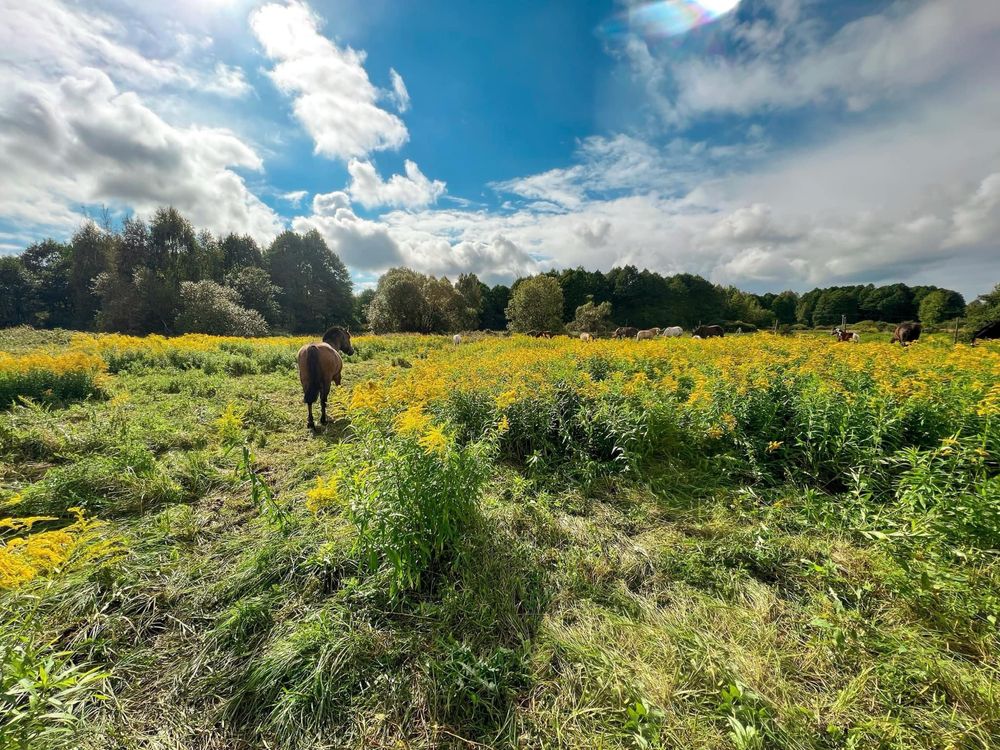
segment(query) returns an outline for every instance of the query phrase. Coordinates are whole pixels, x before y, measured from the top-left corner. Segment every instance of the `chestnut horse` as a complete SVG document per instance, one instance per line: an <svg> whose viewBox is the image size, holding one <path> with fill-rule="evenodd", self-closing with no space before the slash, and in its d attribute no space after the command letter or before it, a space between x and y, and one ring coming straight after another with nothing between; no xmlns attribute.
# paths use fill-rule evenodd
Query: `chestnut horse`
<svg viewBox="0 0 1000 750"><path fill-rule="evenodd" d="M299 375L304 395L304 401L308 407L308 428L315 431L316 427L311 406L319 396L321 407L321 424L327 424L326 404L332 382L340 386L343 367L343 361L338 349L345 354L353 355L355 351L351 343L351 337L348 330L334 326L323 335L322 342L304 345L298 352L297 359Z"/></svg>

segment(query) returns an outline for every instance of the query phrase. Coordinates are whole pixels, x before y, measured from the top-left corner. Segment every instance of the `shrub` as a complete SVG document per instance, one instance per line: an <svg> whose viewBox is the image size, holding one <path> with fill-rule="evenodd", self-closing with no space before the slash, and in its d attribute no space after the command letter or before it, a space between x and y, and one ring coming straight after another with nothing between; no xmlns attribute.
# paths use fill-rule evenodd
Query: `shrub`
<svg viewBox="0 0 1000 750"><path fill-rule="evenodd" d="M744 333L755 332L759 329L755 324L746 322L741 320L737 320L733 321L728 321L723 324L723 326L727 333L736 333L738 330Z"/></svg>
<svg viewBox="0 0 1000 750"><path fill-rule="evenodd" d="M211 281L181 282L181 309L176 322L177 328L183 332L191 332L249 337L266 335L268 327L264 317L255 310L249 310L239 305L240 293Z"/></svg>
<svg viewBox="0 0 1000 750"><path fill-rule="evenodd" d="M349 460L348 472L318 486L313 507L331 504L337 495L358 531L358 550L371 571L384 567L390 571L391 594L418 587L432 568L450 563L467 527L477 518L478 500L485 472L484 446L478 443L459 447L438 427L422 416L409 415L399 422L396 436L387 437L378 429L368 429Z"/></svg>

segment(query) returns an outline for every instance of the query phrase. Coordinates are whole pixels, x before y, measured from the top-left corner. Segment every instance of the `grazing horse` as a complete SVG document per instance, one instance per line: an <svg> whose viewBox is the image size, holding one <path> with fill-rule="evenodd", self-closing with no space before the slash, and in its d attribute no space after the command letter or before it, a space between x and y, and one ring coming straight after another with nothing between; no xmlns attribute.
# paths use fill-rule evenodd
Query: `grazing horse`
<svg viewBox="0 0 1000 750"><path fill-rule="evenodd" d="M830 333L836 337L838 342L860 342L860 336L857 332L851 331L837 327Z"/></svg>
<svg viewBox="0 0 1000 750"><path fill-rule="evenodd" d="M724 329L718 325L701 325L693 331L693 336L699 338L724 337Z"/></svg>
<svg viewBox="0 0 1000 750"><path fill-rule="evenodd" d="M455 334L453 337L453 343L456 345L460 345L462 342L462 338L460 334Z"/></svg>
<svg viewBox="0 0 1000 750"><path fill-rule="evenodd" d="M898 325L895 329L892 337L890 343L894 343L898 342L904 347L913 342L918 340L922 331L922 327L920 323L912 322L905 322Z"/></svg>
<svg viewBox="0 0 1000 750"><path fill-rule="evenodd" d="M679 326L672 326L664 328L661 332L661 336L668 338L676 337L680 337L683 333L683 328Z"/></svg>
<svg viewBox="0 0 1000 750"><path fill-rule="evenodd" d="M297 360L300 379L304 395L304 402L308 407L308 429L316 430L312 407L318 396L321 404L321 424L327 424L326 404L332 382L340 386L343 367L343 360L338 350L352 356L355 351L351 343L351 337L348 330L334 325L325 333L321 342L305 345L298 350Z"/></svg>
<svg viewBox="0 0 1000 750"><path fill-rule="evenodd" d="M591 341L593 340L593 336L592 334L587 332L582 332L579 337L581 341Z"/></svg>
<svg viewBox="0 0 1000 750"><path fill-rule="evenodd" d="M638 333L638 329L634 327L619 327L613 332L613 337L617 339L621 339L634 338Z"/></svg>
<svg viewBox="0 0 1000 750"><path fill-rule="evenodd" d="M654 328L641 330L637 331L636 336L636 341L654 339L660 333L660 329L655 327Z"/></svg>
<svg viewBox="0 0 1000 750"><path fill-rule="evenodd" d="M551 339L553 336L552 332L547 330L539 331L536 337L546 339Z"/></svg>

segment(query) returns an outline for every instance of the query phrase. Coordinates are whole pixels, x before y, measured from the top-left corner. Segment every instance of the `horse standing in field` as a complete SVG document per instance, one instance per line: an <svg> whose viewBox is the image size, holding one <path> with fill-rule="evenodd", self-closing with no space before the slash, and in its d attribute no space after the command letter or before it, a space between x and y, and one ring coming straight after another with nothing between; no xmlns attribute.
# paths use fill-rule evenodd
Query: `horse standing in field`
<svg viewBox="0 0 1000 750"><path fill-rule="evenodd" d="M339 352L350 355L355 354L349 330L334 325L324 334L321 342L305 345L298 350L297 359L298 369L304 395L304 402L308 407L308 428L315 431L316 427L312 409L313 404L319 396L321 407L321 424L327 424L326 408L331 382L340 385L343 367L343 360Z"/></svg>
<svg viewBox="0 0 1000 750"><path fill-rule="evenodd" d="M673 326L664 328L661 332L661 336L667 338L680 337L683 333L683 328L679 326Z"/></svg>
<svg viewBox="0 0 1000 750"><path fill-rule="evenodd" d="M905 322L898 325L895 329L890 343L894 343L898 342L904 347L913 342L918 340L922 331L922 327L920 323L912 322Z"/></svg>
<svg viewBox="0 0 1000 750"><path fill-rule="evenodd" d="M587 332L582 332L579 337L581 341L592 341L593 339L593 335Z"/></svg>
<svg viewBox="0 0 1000 750"><path fill-rule="evenodd" d="M634 338L638 333L638 329L634 327L618 327L613 334L613 338L622 339Z"/></svg>
<svg viewBox="0 0 1000 750"><path fill-rule="evenodd" d="M660 329L655 327L654 328L641 330L637 331L636 336L636 341L645 340L650 340L655 338L660 333Z"/></svg>
<svg viewBox="0 0 1000 750"><path fill-rule="evenodd" d="M699 338L724 337L724 329L718 325L701 325L693 331L693 337Z"/></svg>
<svg viewBox="0 0 1000 750"><path fill-rule="evenodd" d="M832 335L836 337L839 342L852 342L856 343L860 342L860 335L856 332L837 327L832 331Z"/></svg>
<svg viewBox="0 0 1000 750"><path fill-rule="evenodd" d="M456 345L460 345L462 342L462 338L460 334L455 334L453 337L453 343Z"/></svg>

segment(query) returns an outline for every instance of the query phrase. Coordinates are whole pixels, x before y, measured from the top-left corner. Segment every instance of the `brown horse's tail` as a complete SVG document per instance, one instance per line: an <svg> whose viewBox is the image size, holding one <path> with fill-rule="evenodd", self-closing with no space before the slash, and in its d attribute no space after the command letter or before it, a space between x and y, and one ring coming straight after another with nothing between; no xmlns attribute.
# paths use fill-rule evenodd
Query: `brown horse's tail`
<svg viewBox="0 0 1000 750"><path fill-rule="evenodd" d="M304 403L312 405L317 399L320 391L322 378L319 359L319 351L317 345L309 345L306 356L306 370L308 378L306 387L304 389Z"/></svg>

